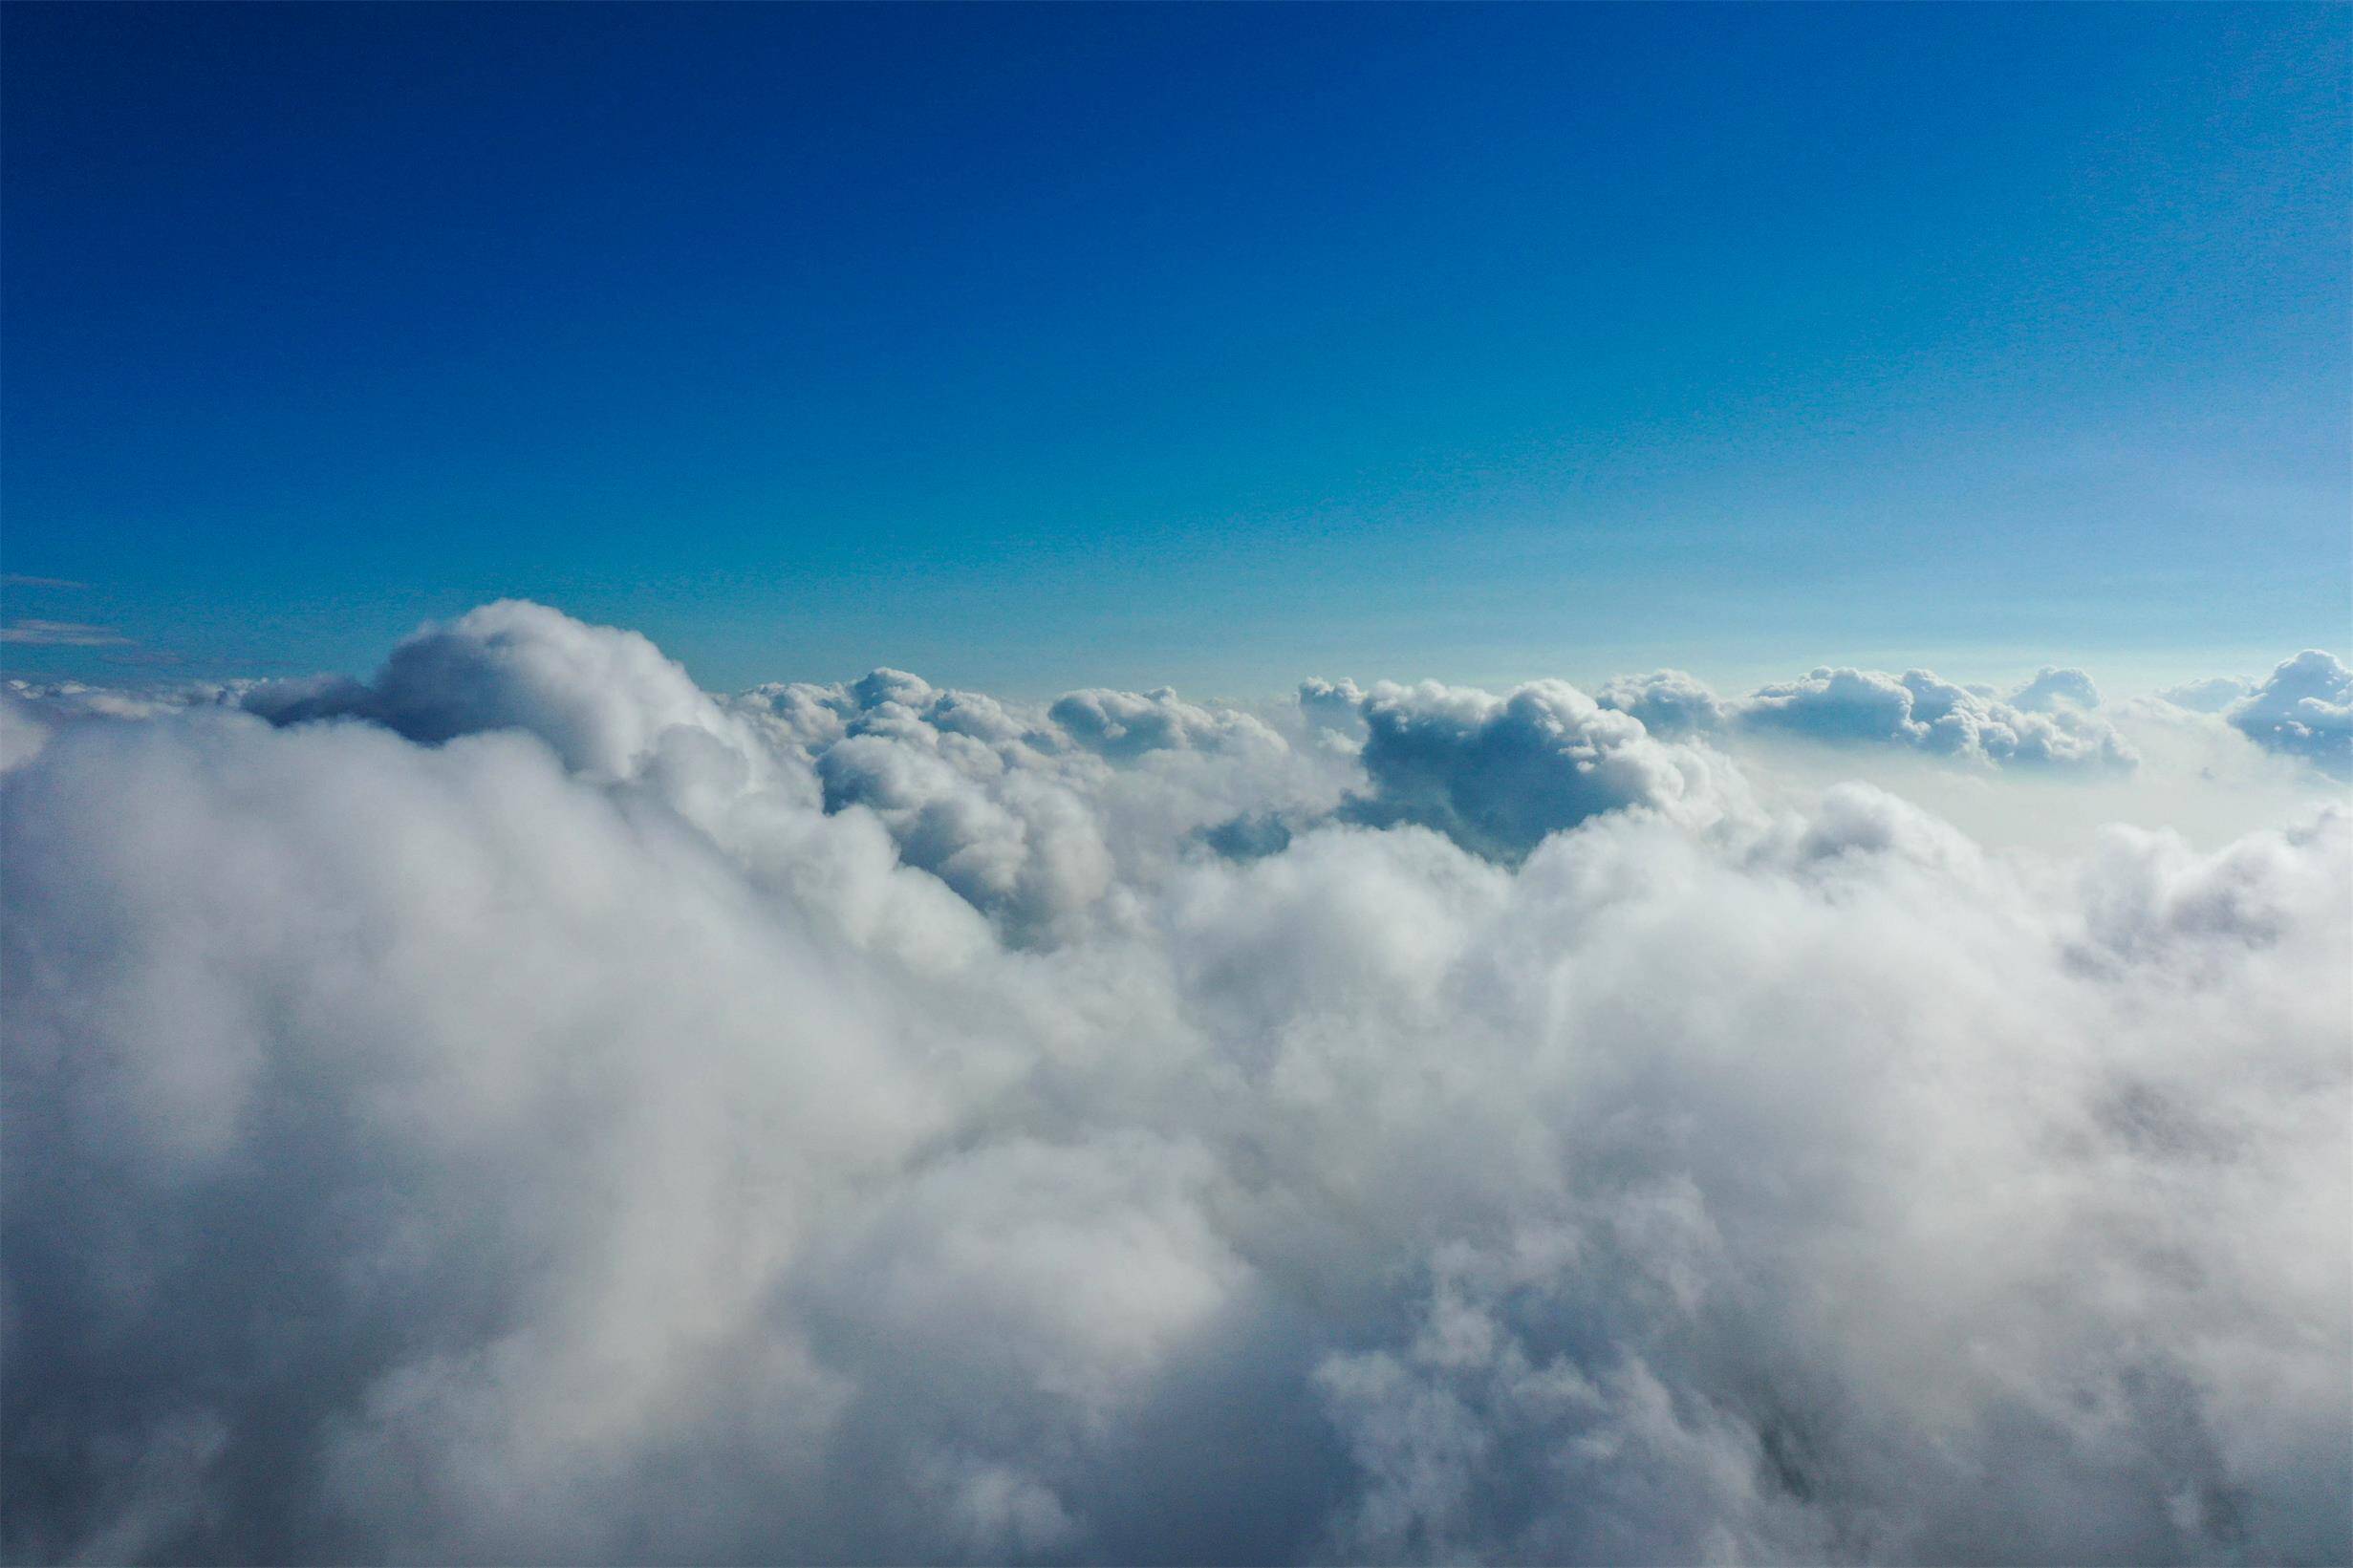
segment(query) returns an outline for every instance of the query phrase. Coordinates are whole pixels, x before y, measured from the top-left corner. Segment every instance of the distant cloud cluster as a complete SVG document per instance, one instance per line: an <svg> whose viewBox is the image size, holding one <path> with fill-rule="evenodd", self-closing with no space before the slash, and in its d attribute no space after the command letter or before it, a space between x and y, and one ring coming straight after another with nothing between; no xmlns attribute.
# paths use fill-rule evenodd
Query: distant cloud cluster
<svg viewBox="0 0 2353 1568"><path fill-rule="evenodd" d="M1727 698L1673 672L1583 691L1308 682L1294 702L1256 709L1098 689L1029 706L897 673L713 697L639 635L504 602L410 637L375 675L123 694L11 682L0 696L0 948L10 1150L0 1195L0 1548L18 1560L2342 1561L2353 1555L2353 815L2334 804L2203 851L2168 832L2111 827L2064 856L1995 851L1878 786L1846 783L1794 802L1758 787L1739 748L1769 735L1885 748L2022 791L2121 769L2132 757L2081 673L2052 669L2007 695L1843 669ZM2346 672L2307 654L2192 722L2273 767L2333 766Z"/></svg>
<svg viewBox="0 0 2353 1568"><path fill-rule="evenodd" d="M1731 730L1781 733L1836 743L1884 743L1983 764L2077 768L2129 768L2138 758L2111 724L2098 715L2099 690L2082 670L2048 668L2006 697L1944 681L1925 670L1911 670L1899 677L1880 672L1824 667L1800 679L1768 684L1743 697L1722 698L1691 676L1672 670L1612 681L1599 693L1602 703L1635 717L1659 734L1716 734Z"/></svg>

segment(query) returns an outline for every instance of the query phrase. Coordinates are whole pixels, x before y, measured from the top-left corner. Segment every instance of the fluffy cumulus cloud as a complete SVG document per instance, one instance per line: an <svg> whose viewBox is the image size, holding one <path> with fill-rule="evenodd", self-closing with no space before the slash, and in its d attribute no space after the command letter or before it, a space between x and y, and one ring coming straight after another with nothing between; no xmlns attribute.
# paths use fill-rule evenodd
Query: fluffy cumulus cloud
<svg viewBox="0 0 2353 1568"><path fill-rule="evenodd" d="M1090 749L1115 759L1133 759L1152 751L1280 746L1280 740L1262 720L1233 709L1210 709L1180 700L1173 691L1163 688L1143 695L1098 689L1070 693L1054 701L1048 714L1072 739Z"/></svg>
<svg viewBox="0 0 2353 1568"><path fill-rule="evenodd" d="M1652 738L1641 720L1606 707L1564 681L1538 681L1500 698L1479 691L1429 683L1409 687L1382 682L1359 702L1368 734L1361 755L1368 786L1345 807L1348 819L1378 826L1411 823L1434 827L1477 853L1508 860L1524 855L1549 835L1605 812L1636 807L1694 822L1717 814L1738 779L1715 753Z"/></svg>
<svg viewBox="0 0 2353 1568"><path fill-rule="evenodd" d="M1281 711L1091 690L1032 709L896 673L707 697L642 637L499 604L404 642L376 676L123 700L11 688L0 720L39 733L0 776L0 951L10 1115L0 1271L0 1545L26 1560L1761 1560L2342 1561L2353 1555L2353 816L2324 802L2219 846L2116 827L2058 854L1997 851L1869 784L1770 796L1721 748L1746 721L1683 677L1585 694L1314 683ZM1938 685L1825 673L1779 693L1908 748L1964 705ZM2030 718L2086 710L2084 687L2042 685ZM2009 761L1980 718L1948 756ZM1644 689L1692 720L1642 718Z"/></svg>
<svg viewBox="0 0 2353 1568"><path fill-rule="evenodd" d="M585 625L542 605L503 600L481 608L446 625L429 627L398 645L371 684L339 677L262 685L244 695L245 707L279 722L335 717L371 719L412 740L434 743L468 734L512 727L540 736L571 768L597 778L620 778L633 772L668 738L686 733L740 741L719 707L649 640L633 632Z"/></svg>
<svg viewBox="0 0 2353 1568"><path fill-rule="evenodd" d="M1743 697L1725 698L1684 672L1671 670L1610 681L1598 696L1604 705L1635 717L1658 735L1748 733L1777 734L1839 744L1887 744L1980 765L2019 765L2078 770L2129 767L2138 760L2130 744L2098 713L2101 694L2082 670L2047 667L2004 698L1989 688L1960 686L1919 669L1898 677L1880 672L1823 667L1799 679L1767 684Z"/></svg>
<svg viewBox="0 0 2353 1568"><path fill-rule="evenodd" d="M2326 652L2309 649L2279 664L2269 677L2225 710L2228 722L2266 749L2307 760L2337 778L2353 778L2353 670Z"/></svg>
<svg viewBox="0 0 2353 1568"><path fill-rule="evenodd" d="M2045 666L2033 678L2007 695L2007 703L2024 712L2044 713L2068 709L2089 710L2101 706L2101 694L2088 674L2081 669Z"/></svg>

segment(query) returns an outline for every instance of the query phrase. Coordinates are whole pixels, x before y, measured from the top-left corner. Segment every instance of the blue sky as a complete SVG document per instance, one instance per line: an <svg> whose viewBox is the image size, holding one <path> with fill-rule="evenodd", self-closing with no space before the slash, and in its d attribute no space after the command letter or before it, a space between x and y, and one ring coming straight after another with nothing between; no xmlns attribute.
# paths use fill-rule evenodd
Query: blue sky
<svg viewBox="0 0 2353 1568"><path fill-rule="evenodd" d="M713 687L897 666L1022 695L1096 682L1272 693L1308 673L1496 680L1677 665L1730 681L1846 660L1996 678L2053 658L2140 680L2256 669L2305 644L2344 650L2353 614L2353 9L2314 7L1649 8L14 7L0 11L0 559L11 581L8 620L109 627L111 646L0 645L9 670L108 677L368 668L417 621L513 593L646 631Z"/></svg>

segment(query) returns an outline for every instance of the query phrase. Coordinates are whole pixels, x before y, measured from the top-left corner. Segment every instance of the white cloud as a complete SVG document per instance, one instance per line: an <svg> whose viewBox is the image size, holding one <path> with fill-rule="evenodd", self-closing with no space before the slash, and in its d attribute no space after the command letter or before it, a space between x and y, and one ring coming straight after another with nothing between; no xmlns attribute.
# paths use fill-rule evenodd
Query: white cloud
<svg viewBox="0 0 2353 1568"><path fill-rule="evenodd" d="M114 716L11 690L46 739L0 780L0 963L8 996L0 1526L11 1557L121 1560L1512 1559L2343 1560L2353 1389L2353 822L2326 806L2204 851L2165 830L2110 828L2056 854L1996 849L1873 785L1759 788L1728 755L1549 682L1509 693L1322 686L1286 720L1151 695L1082 693L1075 722L893 673L710 698L640 637L499 605L403 643L373 681L265 687L237 700L136 704ZM1288 843L1237 861L1201 839L1238 818L1288 824ZM1941 693L1894 682L1932 729ZM1964 768L1975 788L2053 787Z"/></svg>
<svg viewBox="0 0 2353 1568"><path fill-rule="evenodd" d="M1930 753L1988 763L2054 765L2127 765L2135 759L2109 726L2065 708L2050 713L2031 712L1976 695L1918 669L1898 677L1849 669L1819 669L1803 679L1761 687L1737 707L1739 723L1759 729L1782 730L1832 741L1889 741Z"/></svg>
<svg viewBox="0 0 2353 1568"><path fill-rule="evenodd" d="M1078 744L1114 759L1130 760L1151 751L1222 748L1281 749L1283 742L1262 720L1233 709L1207 709L1182 700L1171 690L1164 688L1143 695L1097 689L1070 693L1054 701L1048 714Z"/></svg>
<svg viewBox="0 0 2353 1568"><path fill-rule="evenodd" d="M2256 683L2240 677L2213 677L2166 688L2155 694L2160 698L2189 711L2200 713L2220 713L2252 690Z"/></svg>
<svg viewBox="0 0 2353 1568"><path fill-rule="evenodd" d="M101 647L125 645L130 640L110 627L86 623L27 617L20 617L0 628L0 644L63 647Z"/></svg>
<svg viewBox="0 0 2353 1568"><path fill-rule="evenodd" d="M233 700L243 686L207 682L181 682L137 690L102 687L73 680L38 682L11 677L0 681L0 773L30 760L60 727L86 720L121 720L147 719L184 707Z"/></svg>
<svg viewBox="0 0 2353 1568"><path fill-rule="evenodd" d="M2225 711L2228 721L2266 749L2302 758L2338 778L2353 778L2353 670L2326 652L2309 649L2279 664L2268 678Z"/></svg>
<svg viewBox="0 0 2353 1568"><path fill-rule="evenodd" d="M1437 828L1475 852L1503 858L1522 856L1549 833L1568 828L1601 812L1637 806L1696 821L1720 813L1738 778L1719 756L1701 748L1655 740L1639 720L1605 707L1565 682L1540 680L1500 698L1475 690L1425 683L1412 688L1381 682L1360 703L1370 734L1361 755L1370 785L1346 807L1348 819L1380 827L1411 822Z"/></svg>
<svg viewBox="0 0 2353 1568"><path fill-rule="evenodd" d="M2129 767L2139 759L2111 723L2092 712L2101 703L2097 688L2081 670L2047 667L2004 699L1988 689L1956 685L1920 669L1897 677L1880 672L1824 667L1800 679L1764 685L1744 697L1722 698L1687 673L1670 670L1612 680L1599 694L1604 705L1631 715L1661 735L1756 734L1791 736L1836 745L1886 744L1980 765L2022 765L2082 770Z"/></svg>
<svg viewBox="0 0 2353 1568"><path fill-rule="evenodd" d="M745 737L674 662L637 633L582 624L544 606L510 600L486 605L448 624L428 627L398 645L372 684L338 678L265 684L246 695L246 707L281 722L341 715L374 720L415 741L438 742L463 735L511 727L538 735L573 769L613 780L633 774L649 759L659 740L675 731L697 731L741 748Z"/></svg>
<svg viewBox="0 0 2353 1568"><path fill-rule="evenodd" d="M1645 677L1620 677L1605 685L1598 696L1602 704L1637 717L1651 732L1663 736L1715 733L1726 726L1727 707L1709 687L1686 672L1663 669Z"/></svg>
<svg viewBox="0 0 2353 1568"><path fill-rule="evenodd" d="M2008 703L2023 712L2046 713L2068 708L2089 710L2101 706L2101 694L2090 677L2081 669L2043 666L2035 677L2007 695Z"/></svg>

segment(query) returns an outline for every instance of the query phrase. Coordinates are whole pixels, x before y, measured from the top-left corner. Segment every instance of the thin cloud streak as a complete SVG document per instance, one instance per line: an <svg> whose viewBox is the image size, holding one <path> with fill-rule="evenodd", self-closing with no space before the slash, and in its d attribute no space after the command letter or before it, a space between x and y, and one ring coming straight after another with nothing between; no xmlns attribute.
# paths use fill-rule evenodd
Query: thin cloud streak
<svg viewBox="0 0 2353 1568"><path fill-rule="evenodd" d="M87 623L26 617L17 619L0 629L0 643L29 646L60 647L111 647L127 645L131 640L109 627Z"/></svg>

